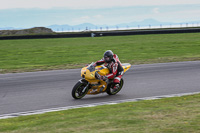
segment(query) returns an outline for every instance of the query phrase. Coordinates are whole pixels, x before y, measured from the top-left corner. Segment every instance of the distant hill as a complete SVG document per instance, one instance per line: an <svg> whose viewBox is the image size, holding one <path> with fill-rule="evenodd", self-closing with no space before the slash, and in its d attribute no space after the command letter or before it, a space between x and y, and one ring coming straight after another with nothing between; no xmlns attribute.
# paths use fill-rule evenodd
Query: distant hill
<svg viewBox="0 0 200 133"><path fill-rule="evenodd" d="M0 30L0 35L21 35L34 34L38 34L49 33L53 33L53 31L51 29L43 27L36 27L34 28L29 29L17 30Z"/></svg>
<svg viewBox="0 0 200 133"><path fill-rule="evenodd" d="M115 25L96 25L89 23L84 23L77 25L66 25L68 24L63 25L59 25L55 24L55 25L46 26L46 28L48 28L54 31L61 31L59 32L66 31L82 31L99 30L117 29L120 28L126 28L141 27L159 26L165 26L177 25L182 26L180 25L186 26L186 24L194 24L194 26L200 26L198 23L198 21L182 22L178 23L170 22L161 22L154 19L146 19L142 21L136 21L129 23L123 23ZM5 30L22 29L22 28L4 27L0 28L0 30ZM199 22L200 24L200 21Z"/></svg>
<svg viewBox="0 0 200 133"><path fill-rule="evenodd" d="M101 29L105 30L112 29L125 28L129 29L127 28L138 27L144 27L157 26L161 27L162 26L169 26L167 27L171 26L176 25L182 26L180 25L186 26L186 23L191 24L196 23L197 26L197 21L185 22L180 23L166 22L161 22L154 19L146 19L142 21L137 21L129 23L123 23L115 25L96 25L89 23L85 23L78 25L71 26L69 25L56 25L46 26L49 28L53 30L54 31L75 31L73 30L79 31L94 30L98 30L96 29L100 30Z"/></svg>
<svg viewBox="0 0 200 133"><path fill-rule="evenodd" d="M54 31L67 31L80 30L80 31L93 29L97 28L95 27L97 26L90 23L83 23L83 24L71 26L69 25L51 25L46 27L49 28L53 30Z"/></svg>

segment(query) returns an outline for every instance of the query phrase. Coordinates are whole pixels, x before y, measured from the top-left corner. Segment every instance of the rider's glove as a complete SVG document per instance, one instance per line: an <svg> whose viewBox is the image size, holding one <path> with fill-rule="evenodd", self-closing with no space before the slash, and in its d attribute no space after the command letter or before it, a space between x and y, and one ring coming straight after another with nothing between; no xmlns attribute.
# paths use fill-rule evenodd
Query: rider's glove
<svg viewBox="0 0 200 133"><path fill-rule="evenodd" d="M104 81L106 81L108 78L105 76L101 76L101 78L100 79Z"/></svg>
<svg viewBox="0 0 200 133"><path fill-rule="evenodd" d="M95 62L93 65L95 68L97 66Z"/></svg>

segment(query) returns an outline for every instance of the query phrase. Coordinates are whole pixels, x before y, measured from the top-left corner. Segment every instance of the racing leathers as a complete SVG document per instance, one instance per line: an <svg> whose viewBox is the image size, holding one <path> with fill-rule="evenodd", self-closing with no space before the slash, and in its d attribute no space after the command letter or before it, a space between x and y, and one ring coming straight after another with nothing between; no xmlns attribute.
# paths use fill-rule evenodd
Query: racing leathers
<svg viewBox="0 0 200 133"><path fill-rule="evenodd" d="M124 70L120 61L117 55L115 54L114 53L113 58L110 63L105 63L107 62L103 59L105 58L103 58L95 63L94 65L96 66L104 64L104 66L105 66L109 69L110 73L107 75L105 76L109 79L114 79L113 83L115 84L119 84L121 79L123 75Z"/></svg>

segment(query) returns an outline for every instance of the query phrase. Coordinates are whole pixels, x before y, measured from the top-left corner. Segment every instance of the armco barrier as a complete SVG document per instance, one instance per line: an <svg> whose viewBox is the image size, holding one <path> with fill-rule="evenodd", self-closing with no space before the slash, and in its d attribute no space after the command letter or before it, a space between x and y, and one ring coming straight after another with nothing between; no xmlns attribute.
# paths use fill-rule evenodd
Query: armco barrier
<svg viewBox="0 0 200 133"><path fill-rule="evenodd" d="M31 35L17 36L0 36L0 40L4 40L17 39L37 39L52 38L67 38L82 37L87 37L91 36L91 33L81 33L77 34L62 34L48 35Z"/></svg>
<svg viewBox="0 0 200 133"><path fill-rule="evenodd" d="M193 33L200 32L200 28L182 28L178 29L155 29L149 30L151 29L145 30L140 29L142 30L119 31L115 31L97 32L88 32L82 33L64 34L46 35L35 35L17 36L0 36L0 40L20 39L34 39L51 38L66 38L83 37L89 37L93 36L93 37L110 36L114 36L131 35L137 35L154 34L164 34L181 33Z"/></svg>
<svg viewBox="0 0 200 133"><path fill-rule="evenodd" d="M186 28L188 29L167 29L151 30L143 30L127 31L121 31L107 32L103 32L97 33L96 37L97 36L111 36L126 35L138 35L153 34L165 34L180 33L193 33L200 32L200 28L190 28L192 29Z"/></svg>

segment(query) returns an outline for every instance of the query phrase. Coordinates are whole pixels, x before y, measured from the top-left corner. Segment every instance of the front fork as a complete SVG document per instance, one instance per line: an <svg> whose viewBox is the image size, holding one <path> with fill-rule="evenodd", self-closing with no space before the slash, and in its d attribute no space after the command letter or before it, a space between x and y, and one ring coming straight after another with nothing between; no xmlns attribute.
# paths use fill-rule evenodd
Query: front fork
<svg viewBox="0 0 200 133"><path fill-rule="evenodd" d="M81 91L84 92L86 92L84 91L88 88L89 84L89 81L86 86L87 87L83 87L85 88Z"/></svg>
<svg viewBox="0 0 200 133"><path fill-rule="evenodd" d="M80 79L79 82L83 83L87 83L87 84L82 91L82 93L85 92L85 91L88 87L90 83L84 79Z"/></svg>

